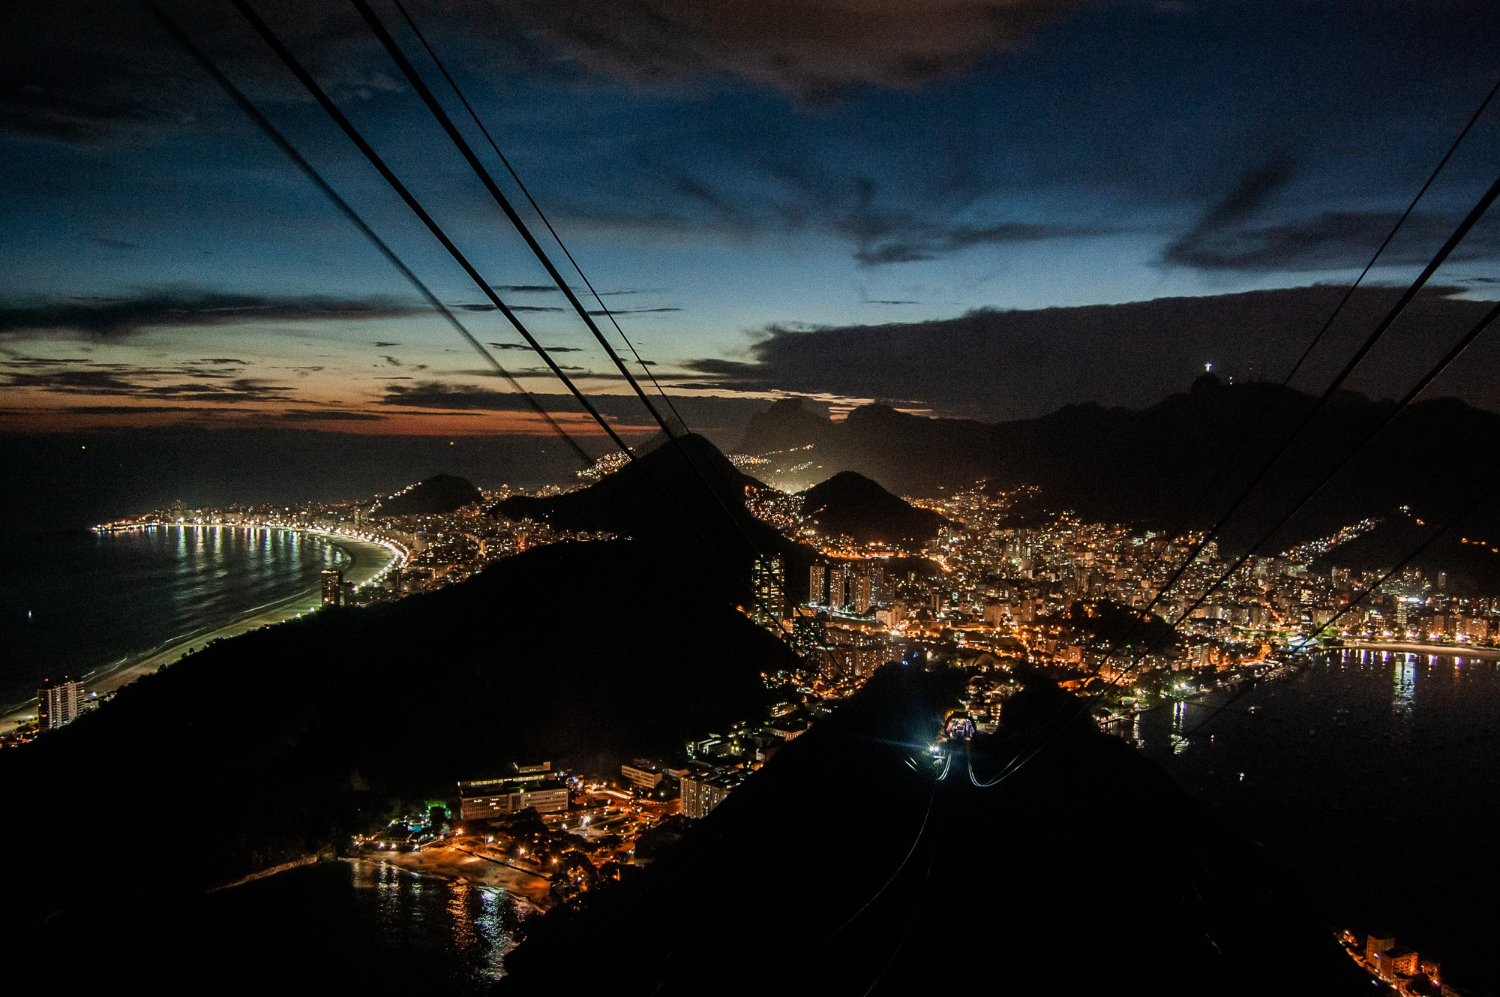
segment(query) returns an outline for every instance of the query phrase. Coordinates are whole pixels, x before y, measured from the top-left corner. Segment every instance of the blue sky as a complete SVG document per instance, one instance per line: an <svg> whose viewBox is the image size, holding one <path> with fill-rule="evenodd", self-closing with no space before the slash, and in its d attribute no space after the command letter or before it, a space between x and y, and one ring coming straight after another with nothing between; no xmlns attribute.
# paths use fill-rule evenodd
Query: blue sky
<svg viewBox="0 0 1500 997"><path fill-rule="evenodd" d="M762 18L671 0L625 5L414 2L409 7L593 280L645 356L684 394L776 396L775 376L730 384L723 363L756 363L765 342L787 332L951 320L977 309L1042 309L1191 296L1221 296L1350 280L1500 73L1493 13L1483 3L1065 2L1042 0L771 4ZM351 227L143 15L71 0L24 16L0 102L0 149L14 177L0 192L3 423L17 430L188 420L274 420L293 410L305 425L401 432L480 432L517 428L509 405L446 411L392 399L423 384L504 390ZM544 285L547 278L346 4L258 5L495 285ZM447 302L473 305L483 299L225 3L169 4L170 11ZM1490 109L1373 277L1386 283L1406 281L1493 177L1500 147L1500 108ZM605 359L556 292L504 291L542 341L562 347L579 376L608 373ZM1486 293L1500 230L1487 220L1440 278L1460 296ZM978 407L903 395L896 375L888 393L919 409L994 417L1028 414L1027 403ZM537 393L558 392L522 350L499 351ZM784 389L849 402L833 370ZM1112 402L1124 396L1104 364L1076 392ZM467 314L485 342L519 343L492 312ZM1183 385L1200 361L1153 342ZM374 5L414 59L420 50L391 5ZM126 325L77 319L78 308L129 309ZM188 400L184 377L225 388ZM590 391L621 392L608 377L585 381Z"/></svg>

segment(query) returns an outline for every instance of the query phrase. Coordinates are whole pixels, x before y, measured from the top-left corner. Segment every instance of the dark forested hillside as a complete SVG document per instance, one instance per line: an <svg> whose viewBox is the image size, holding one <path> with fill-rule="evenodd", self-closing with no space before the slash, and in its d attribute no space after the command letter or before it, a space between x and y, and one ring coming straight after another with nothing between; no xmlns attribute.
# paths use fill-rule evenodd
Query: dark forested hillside
<svg viewBox="0 0 1500 997"><path fill-rule="evenodd" d="M1336 996L1364 992L1369 980L1345 957L1307 904L1254 847L1229 832L1125 743L1080 720L1013 777L989 789L971 785L961 741L944 780L928 749L958 676L888 665L832 717L792 743L640 876L575 908L557 908L529 928L526 942L507 958L506 994L544 993L571 952L632 968L611 980L623 995L866 993L925 995L944 990L941 980L978 992L1095 995L1135 992L1121 980L1149 978L1148 991L1163 995L1238 997L1277 991ZM1036 683L1009 700L1001 733L972 745L974 771L988 777L1072 701L1049 683Z"/></svg>
<svg viewBox="0 0 1500 997"><path fill-rule="evenodd" d="M786 538L746 510L746 489L762 487L759 481L742 473L706 439L692 434L664 444L586 488L550 498L516 496L498 503L497 512L508 517L537 519L561 530L606 531L652 543L665 556L675 560L694 586L708 586L740 602L748 597L751 566L757 556L781 556L786 562L790 598L805 599L807 565L813 553Z"/></svg>
<svg viewBox="0 0 1500 997"><path fill-rule="evenodd" d="M931 511L914 507L857 472L844 471L800 493L803 515L812 520L822 533L848 536L860 542L880 542L918 547L933 537L944 522L943 517Z"/></svg>
<svg viewBox="0 0 1500 997"><path fill-rule="evenodd" d="M89 897L101 872L86 857L101 849L150 874L133 883L118 867L108 871L122 900L138 889L156 892L209 887L305 854L364 827L396 801L448 794L455 780L497 774L509 761L549 758L590 766L673 749L686 737L755 713L765 694L760 673L788 666L791 652L728 605L691 586L676 585L670 613L655 593L672 582L673 565L635 542L562 543L516 556L453 588L371 608L332 610L223 642L127 687L101 711L0 758L0 785L4 785L0 847L26 861L11 863L1 920L30 924Z"/></svg>
<svg viewBox="0 0 1500 997"><path fill-rule="evenodd" d="M464 506L482 501L482 496L478 489L466 479L452 475L440 474L419 482L380 500L373 511L378 516L434 515L451 512Z"/></svg>

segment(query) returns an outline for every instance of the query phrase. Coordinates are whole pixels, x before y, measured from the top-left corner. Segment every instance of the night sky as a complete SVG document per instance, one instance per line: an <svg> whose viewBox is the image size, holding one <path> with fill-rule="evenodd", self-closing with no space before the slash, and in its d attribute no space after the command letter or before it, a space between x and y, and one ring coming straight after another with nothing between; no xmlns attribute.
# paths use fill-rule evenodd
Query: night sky
<svg viewBox="0 0 1500 997"><path fill-rule="evenodd" d="M1038 415L1069 402L1144 405L1183 387L1211 361L1234 376L1280 378L1338 296L1321 286L1351 281L1500 74L1500 22L1491 3L1440 0L1071 2L1063 0L765 0L751 5L649 0L622 3L408 0L408 7L659 378L710 428L788 391L846 407L875 398L921 412L995 419ZM538 430L511 393L139 6L108 0L8 4L0 30L0 246L0 429L18 433L175 423L277 425L378 433L452 434ZM626 388L348 3L255 3L585 391L620 394ZM587 429L540 364L225 1L163 4L514 373L572 425ZM1500 218L1487 218L1434 282L1441 286L1351 385L1377 396L1398 395L1462 328L1474 305L1500 285ZM1370 278L1382 286L1407 283L1495 175L1500 158L1500 105L1487 112ZM1489 382L1500 353L1482 343L1434 390L1500 409ZM1372 295L1299 383L1314 389L1379 313ZM457 119L463 113L389 0L372 4ZM625 430L645 429L645 414L624 399L606 406Z"/></svg>

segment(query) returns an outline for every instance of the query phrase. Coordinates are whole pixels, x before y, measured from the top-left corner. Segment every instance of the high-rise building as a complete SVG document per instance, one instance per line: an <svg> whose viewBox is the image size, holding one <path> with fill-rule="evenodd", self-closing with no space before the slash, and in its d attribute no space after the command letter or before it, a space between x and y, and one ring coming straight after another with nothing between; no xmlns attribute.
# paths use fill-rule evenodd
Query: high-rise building
<svg viewBox="0 0 1500 997"><path fill-rule="evenodd" d="M59 682L46 681L37 692L39 729L44 730L58 729L75 719L81 713L84 697L82 683L64 678Z"/></svg>
<svg viewBox="0 0 1500 997"><path fill-rule="evenodd" d="M758 556L752 571L752 589L755 601L751 618L763 626L778 626L785 615L785 581L784 562L780 556Z"/></svg>
<svg viewBox="0 0 1500 997"><path fill-rule="evenodd" d="M872 576L868 570L861 569L855 572L853 577L849 595L856 611L860 614L868 614L872 601Z"/></svg>
<svg viewBox="0 0 1500 997"><path fill-rule="evenodd" d="M849 587L849 580L852 572L848 564L836 564L829 573L829 588L827 604L833 609L842 609L848 601Z"/></svg>
<svg viewBox="0 0 1500 997"><path fill-rule="evenodd" d="M1420 970L1419 954L1414 950L1404 947L1394 947L1385 951L1380 958L1380 975L1384 978L1390 979L1398 977L1414 977Z"/></svg>
<svg viewBox="0 0 1500 997"><path fill-rule="evenodd" d="M828 566L823 563L814 563L809 570L809 594L808 603L814 605L824 604L826 586L827 582Z"/></svg>
<svg viewBox="0 0 1500 997"><path fill-rule="evenodd" d="M321 574L321 601L323 606L337 606L343 604L344 588L344 580L342 571L335 569L324 569Z"/></svg>
<svg viewBox="0 0 1500 997"><path fill-rule="evenodd" d="M1366 961L1373 964L1378 956L1395 946L1395 938L1393 934L1387 931L1377 931L1369 934L1366 939L1365 954Z"/></svg>

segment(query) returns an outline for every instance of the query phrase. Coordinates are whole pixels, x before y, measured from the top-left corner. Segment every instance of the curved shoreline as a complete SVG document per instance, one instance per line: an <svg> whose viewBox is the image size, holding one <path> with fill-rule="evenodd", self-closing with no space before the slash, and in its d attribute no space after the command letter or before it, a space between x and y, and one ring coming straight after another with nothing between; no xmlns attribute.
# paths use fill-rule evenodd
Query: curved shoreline
<svg viewBox="0 0 1500 997"><path fill-rule="evenodd" d="M152 673L201 649L211 642L290 620L321 607L321 580L292 594L243 612L216 626L210 625L170 639L148 650L127 656L115 662L95 667L84 673L81 680L86 691L93 693L111 692L144 675ZM396 547L324 531L283 527L247 527L224 524L203 524L166 523L149 525L174 528L271 529L291 533L303 533L326 539L349 562L343 568L347 579L359 587L379 577L404 556ZM0 707L0 732L8 731L36 718L36 700ZM357 554L379 551L381 555L369 558L370 566L362 567L366 560Z"/></svg>

